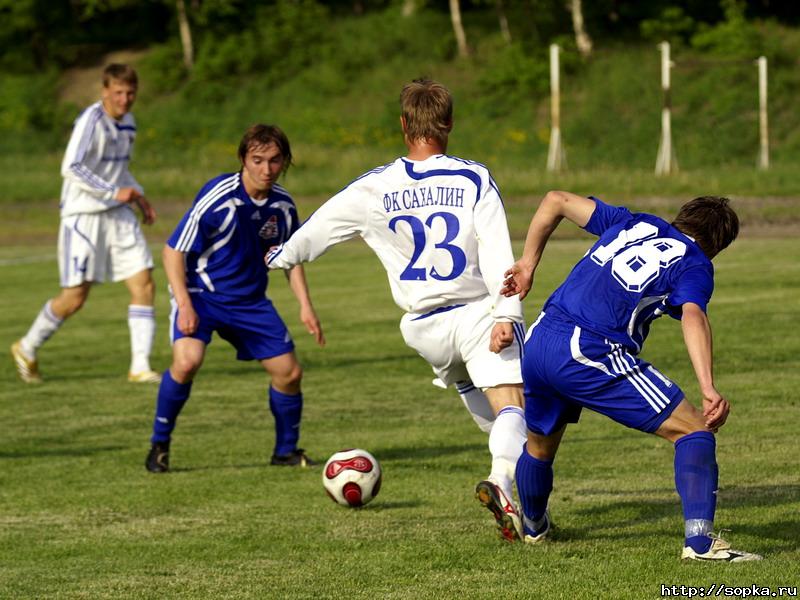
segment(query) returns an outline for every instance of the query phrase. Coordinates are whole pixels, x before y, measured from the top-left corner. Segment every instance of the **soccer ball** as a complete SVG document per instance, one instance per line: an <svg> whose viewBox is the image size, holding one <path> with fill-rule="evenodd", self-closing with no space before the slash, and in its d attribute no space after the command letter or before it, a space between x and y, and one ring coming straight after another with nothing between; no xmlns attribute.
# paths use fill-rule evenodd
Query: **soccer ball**
<svg viewBox="0 0 800 600"><path fill-rule="evenodd" d="M382 480L381 466L373 455L362 449L346 449L333 454L326 463L322 475L324 487L329 497L337 503L347 507L360 507L370 502L379 492Z"/></svg>

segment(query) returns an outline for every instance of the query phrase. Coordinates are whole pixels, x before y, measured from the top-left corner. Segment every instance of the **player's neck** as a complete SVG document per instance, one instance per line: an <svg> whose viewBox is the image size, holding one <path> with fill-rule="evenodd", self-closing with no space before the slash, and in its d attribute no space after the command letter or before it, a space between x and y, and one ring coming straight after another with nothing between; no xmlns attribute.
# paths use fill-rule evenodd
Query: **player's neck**
<svg viewBox="0 0 800 600"><path fill-rule="evenodd" d="M444 144L436 140L421 140L413 141L406 140L406 144L408 149L407 158L411 160L420 161L425 160L431 156L443 154L446 152L446 143Z"/></svg>

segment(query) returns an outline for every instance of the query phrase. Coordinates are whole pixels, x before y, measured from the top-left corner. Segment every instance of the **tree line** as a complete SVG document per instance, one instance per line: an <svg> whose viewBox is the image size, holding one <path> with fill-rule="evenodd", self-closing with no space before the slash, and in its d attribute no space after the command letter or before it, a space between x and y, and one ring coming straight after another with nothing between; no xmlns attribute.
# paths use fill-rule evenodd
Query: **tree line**
<svg viewBox="0 0 800 600"><path fill-rule="evenodd" d="M449 13L456 56L470 57L480 36L499 32L506 44L515 42L545 44L560 36L568 38L581 55L590 56L596 45L612 41L639 39L667 39L674 43L685 42L726 20L737 19L748 21L771 19L791 26L800 22L800 3L787 0L568 0L347 0L0 0L0 70L7 73L29 73L69 67L94 61L103 53L116 49L168 44L176 48L174 58L186 76L202 61L214 62L213 53L223 50L227 39L237 43L256 41L263 24L272 24L266 34L277 38L282 53L289 53L316 43L331 22L395 8L407 19L415 19L421 12ZM231 69L234 75L259 65L247 64Z"/></svg>

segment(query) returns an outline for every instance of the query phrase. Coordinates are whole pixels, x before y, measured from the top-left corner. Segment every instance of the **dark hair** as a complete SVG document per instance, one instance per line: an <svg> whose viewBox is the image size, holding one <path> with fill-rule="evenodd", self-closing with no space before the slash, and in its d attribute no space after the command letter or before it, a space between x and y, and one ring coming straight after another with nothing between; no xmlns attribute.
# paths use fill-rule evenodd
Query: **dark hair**
<svg viewBox="0 0 800 600"><path fill-rule="evenodd" d="M121 81L135 87L138 87L138 77L136 71L131 67L129 65L117 63L112 63L104 68L102 78L103 86L108 87L112 80Z"/></svg>
<svg viewBox="0 0 800 600"><path fill-rule="evenodd" d="M682 232L692 237L709 258L714 257L736 239L739 231L739 220L737 214L729 205L729 199L723 197L709 196L703 196L692 200L682 206L672 225Z"/></svg>
<svg viewBox="0 0 800 600"><path fill-rule="evenodd" d="M452 127L453 104L451 94L445 86L429 79L417 79L404 86L400 96L401 112L405 122L405 133L410 141L434 139L442 143L446 142Z"/></svg>
<svg viewBox="0 0 800 600"><path fill-rule="evenodd" d="M238 149L238 157L243 164L248 151L254 147L265 146L271 144L275 144L279 150L284 160L283 173L291 166L292 156L289 140L285 133L277 125L255 124L247 129L240 142Z"/></svg>

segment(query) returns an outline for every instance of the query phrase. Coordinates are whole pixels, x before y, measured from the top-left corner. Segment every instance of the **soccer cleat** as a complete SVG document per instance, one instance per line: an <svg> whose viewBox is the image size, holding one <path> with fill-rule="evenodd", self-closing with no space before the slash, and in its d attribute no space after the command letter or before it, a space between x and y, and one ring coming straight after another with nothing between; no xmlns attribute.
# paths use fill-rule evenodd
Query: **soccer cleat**
<svg viewBox="0 0 800 600"><path fill-rule="evenodd" d="M545 541L549 536L554 527L549 511L549 509L546 509L544 517L545 521L543 525L538 528L535 532L524 526L524 542L527 544L537 544Z"/></svg>
<svg viewBox="0 0 800 600"><path fill-rule="evenodd" d="M495 519L501 538L510 542L520 541L521 537L522 526L518 510L505 494L499 486L487 479L478 483L475 490L477 500L492 513Z"/></svg>
<svg viewBox="0 0 800 600"><path fill-rule="evenodd" d="M681 559L686 560L711 561L734 562L755 561L764 559L761 555L738 550L731 549L730 543L714 534L709 534L713 541L709 550L704 553L698 553L688 545L683 548Z"/></svg>
<svg viewBox="0 0 800 600"><path fill-rule="evenodd" d="M132 383L161 383L161 374L152 370L147 370L134 373L129 371L128 377L128 381Z"/></svg>
<svg viewBox="0 0 800 600"><path fill-rule="evenodd" d="M317 462L307 457L304 450L299 448L285 455L277 455L273 454L271 458L270 464L276 466L289 466L308 467L317 465Z"/></svg>
<svg viewBox="0 0 800 600"><path fill-rule="evenodd" d="M21 380L26 383L42 383L42 379L39 373L37 360L29 358L23 351L21 347L21 339L12 344L11 348L11 352L15 365L17 373Z"/></svg>
<svg viewBox="0 0 800 600"><path fill-rule="evenodd" d="M163 473L169 471L169 442L157 442L152 444L145 462L146 469L150 472L155 473Z"/></svg>

